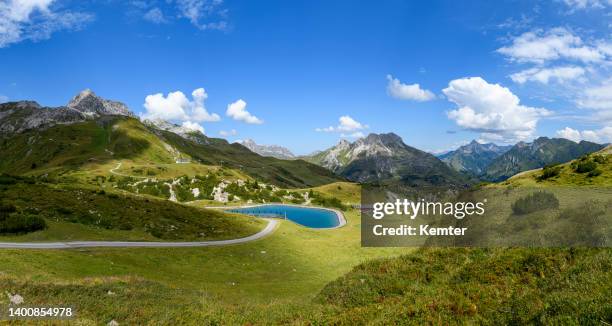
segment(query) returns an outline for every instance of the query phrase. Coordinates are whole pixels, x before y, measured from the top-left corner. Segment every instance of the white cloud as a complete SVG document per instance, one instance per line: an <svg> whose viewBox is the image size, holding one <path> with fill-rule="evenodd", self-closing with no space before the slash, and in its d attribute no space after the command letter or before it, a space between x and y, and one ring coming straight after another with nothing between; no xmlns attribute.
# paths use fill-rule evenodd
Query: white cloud
<svg viewBox="0 0 612 326"><path fill-rule="evenodd" d="M195 122L188 121L184 121L181 126L186 129L193 131L198 131L203 134L205 134L205 131L203 127L199 124Z"/></svg>
<svg viewBox="0 0 612 326"><path fill-rule="evenodd" d="M331 126L323 128L316 128L315 131L320 132L340 132L344 133L340 136L347 137L362 137L363 134L359 135L358 132L359 130L363 130L368 128L368 126L361 123L355 120L351 117L347 115L339 117L339 124L336 126Z"/></svg>
<svg viewBox="0 0 612 326"><path fill-rule="evenodd" d="M242 121L251 124L262 124L263 120L260 119L253 115L248 111L246 109L247 104L244 100L240 99L228 105L227 108L226 115L236 120Z"/></svg>
<svg viewBox="0 0 612 326"><path fill-rule="evenodd" d="M414 84L403 84L399 79L395 78L391 75L387 75L388 84L387 85L387 91L390 96L398 99L405 100L412 100L422 102L431 100L435 98L435 96L432 92L428 90L422 89L418 83Z"/></svg>
<svg viewBox="0 0 612 326"><path fill-rule="evenodd" d="M518 140L525 140L533 137L538 121L541 117L549 114L548 110L521 105L518 97L512 93L509 89L498 84L490 84L480 77L470 77L450 81L449 86L442 91L450 101L456 104L458 108L447 113L448 117L456 122L458 126L471 131L481 132L481 140L486 141L508 142Z"/></svg>
<svg viewBox="0 0 612 326"><path fill-rule="evenodd" d="M612 142L612 126L608 126L603 128L595 130L585 130L581 131L567 127L563 129L556 132L557 136L571 140L577 142L584 140L600 143L607 143Z"/></svg>
<svg viewBox="0 0 612 326"><path fill-rule="evenodd" d="M223 130L219 131L219 135L223 136L224 137L233 136L237 135L237 131L234 129L232 129L228 131Z"/></svg>
<svg viewBox="0 0 612 326"><path fill-rule="evenodd" d="M594 8L598 8L598 9L607 7L605 6L608 5L612 5L612 1L610 0L564 0L565 4L570 7L570 8L572 12L578 10Z"/></svg>
<svg viewBox="0 0 612 326"><path fill-rule="evenodd" d="M538 30L527 32L513 39L511 45L500 48L496 51L514 61L521 62L543 63L547 61L562 59L573 60L588 63L599 62L605 59L606 53L600 48L602 47L585 45L582 39L564 28L554 28L547 31Z"/></svg>
<svg viewBox="0 0 612 326"><path fill-rule="evenodd" d="M210 115L205 107L204 102L208 96L203 88L198 88L192 92L193 101L191 101L180 91L170 92L166 97L161 93L154 94L146 96L144 106L146 110L144 117L148 119L179 120L184 121L207 122L220 121L220 116L214 113Z"/></svg>
<svg viewBox="0 0 612 326"><path fill-rule="evenodd" d="M143 18L148 21L158 24L166 23L167 21L163 13L160 8L155 7L149 10L144 14Z"/></svg>
<svg viewBox="0 0 612 326"><path fill-rule="evenodd" d="M576 102L579 107L583 108L599 110L606 111L611 111L612 114L612 79L609 79L601 84L593 87L587 88L580 94L578 99Z"/></svg>
<svg viewBox="0 0 612 326"><path fill-rule="evenodd" d="M565 67L543 68L530 68L510 75L510 78L515 82L521 84L525 83L529 81L534 82L538 82L544 84L548 84L550 80L555 80L560 83L577 79L585 74L585 68L574 66L563 66Z"/></svg>
<svg viewBox="0 0 612 326"><path fill-rule="evenodd" d="M221 30L227 29L227 22L224 20L228 10L222 8L223 0L177 0L176 3L178 9L181 16L189 19L192 24L198 28L204 30L210 29ZM214 21L202 22L206 19L208 20L212 18L219 20Z"/></svg>
<svg viewBox="0 0 612 326"><path fill-rule="evenodd" d="M0 94L0 103L3 103L8 102L9 98L7 96L3 95Z"/></svg>
<svg viewBox="0 0 612 326"><path fill-rule="evenodd" d="M86 23L92 20L93 16L87 13L64 11L56 11L52 6L55 0L5 0L0 2L0 48L26 40L37 41L49 39L53 33L62 30L76 30L82 27Z"/></svg>

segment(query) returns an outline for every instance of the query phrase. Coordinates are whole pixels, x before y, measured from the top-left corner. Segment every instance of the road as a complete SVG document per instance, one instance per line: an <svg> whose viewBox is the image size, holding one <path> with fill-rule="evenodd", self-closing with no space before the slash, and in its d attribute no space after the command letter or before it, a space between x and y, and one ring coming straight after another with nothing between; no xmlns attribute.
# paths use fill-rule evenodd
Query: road
<svg viewBox="0 0 612 326"><path fill-rule="evenodd" d="M125 248L142 248L140 247L153 248L198 247L219 246L237 244L249 242L257 240L267 236L274 232L279 221L274 219L264 219L269 222L266 227L258 233L242 238L224 240L193 242L153 242L109 241L85 241L63 242L0 242L0 248L7 249L64 249L81 248L102 247Z"/></svg>

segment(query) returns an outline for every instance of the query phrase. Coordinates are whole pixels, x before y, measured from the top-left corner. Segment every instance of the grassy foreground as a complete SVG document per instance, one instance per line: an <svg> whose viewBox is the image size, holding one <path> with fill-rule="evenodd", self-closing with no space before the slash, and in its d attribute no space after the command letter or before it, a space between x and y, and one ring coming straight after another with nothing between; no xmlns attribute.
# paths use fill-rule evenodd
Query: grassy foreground
<svg viewBox="0 0 612 326"><path fill-rule="evenodd" d="M0 250L0 288L1 292L18 293L24 297L26 303L66 304L75 305L79 311L79 321L83 324L98 325L114 319L123 324L228 324L306 322L315 318L312 314L320 314L323 306L312 301L325 284L350 271L353 266L374 258L395 256L413 251L408 248L365 249L359 246L359 215L352 209L346 215L348 223L345 227L333 230L317 230L305 228L284 220L277 231L269 237L255 242L232 246L211 248L129 249L37 250ZM8 302L7 296L1 295L0 305Z"/></svg>

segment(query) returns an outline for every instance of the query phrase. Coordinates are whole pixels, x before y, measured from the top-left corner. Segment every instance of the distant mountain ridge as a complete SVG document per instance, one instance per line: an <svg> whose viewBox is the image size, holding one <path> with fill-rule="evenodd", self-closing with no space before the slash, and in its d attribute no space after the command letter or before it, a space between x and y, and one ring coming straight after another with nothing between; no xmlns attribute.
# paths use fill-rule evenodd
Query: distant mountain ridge
<svg viewBox="0 0 612 326"><path fill-rule="evenodd" d="M230 144L224 139L210 138L198 131L183 127L163 120L141 121L134 116L124 104L99 98L91 91L85 90L71 100L67 106L56 108L43 107L32 101L25 101L0 104L0 173L18 174L57 173L87 169L89 165L126 160L148 165L165 164L176 164L177 156L195 164L218 166L247 174L257 180L283 187L302 188L330 183L343 179L325 168L299 160L280 160L258 155L239 144Z"/></svg>
<svg viewBox="0 0 612 326"><path fill-rule="evenodd" d="M586 141L577 142L561 138L554 138L540 137L530 143L520 142L515 145L509 150L492 161L482 175L483 179L491 181L499 181L504 180L520 172L543 167L549 164L567 162L586 154L598 151L606 146Z"/></svg>
<svg viewBox="0 0 612 326"><path fill-rule="evenodd" d="M473 139L473 141L454 150L438 156L439 160L440 159L452 168L459 172L466 173L476 176L481 175L491 163L495 159L509 150L513 145L501 146L492 143L482 144Z"/></svg>
<svg viewBox="0 0 612 326"><path fill-rule="evenodd" d="M296 157L290 150L284 147L276 145L263 145L257 144L254 140L250 139L246 139L237 142L237 143L262 156L272 157L280 159L295 159Z"/></svg>
<svg viewBox="0 0 612 326"><path fill-rule="evenodd" d="M358 182L397 182L407 185L415 186L422 185L465 185L469 180L459 173L453 170L433 155L406 145L400 137L394 133L378 134L372 133L351 143L346 140L342 140L336 145L326 150L304 158L306 160L325 167L350 180Z"/></svg>
<svg viewBox="0 0 612 326"><path fill-rule="evenodd" d="M5 134L20 133L31 129L46 128L60 124L71 124L81 122L102 116L111 115L131 117L136 117L123 103L103 99L97 96L93 91L86 89L81 92L72 99L66 106L54 108L40 106L36 101L25 101L11 102L0 104L0 133Z"/></svg>

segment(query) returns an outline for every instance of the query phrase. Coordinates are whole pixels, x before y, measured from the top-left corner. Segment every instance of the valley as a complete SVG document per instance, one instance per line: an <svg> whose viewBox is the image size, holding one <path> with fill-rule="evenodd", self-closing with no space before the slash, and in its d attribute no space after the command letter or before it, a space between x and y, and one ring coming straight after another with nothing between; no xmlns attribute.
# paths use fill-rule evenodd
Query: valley
<svg viewBox="0 0 612 326"><path fill-rule="evenodd" d="M573 289L555 290L550 282L566 282L574 274L594 294L592 304L562 315L575 321L605 318L607 312L598 310L610 288L608 268L612 258L610 249L503 249L490 239L503 239L517 245L528 239L547 239L541 235L558 228L575 228L586 199L592 200L588 217L606 223L610 218L610 150L598 145L586 144L587 149L562 150L548 159L521 165L518 169L544 167L496 183L476 185L486 166L469 171L470 162L481 162L476 154L488 156L491 167L514 149L488 147L482 151L476 142L446 161L407 145L395 134L371 134L352 143L343 141L335 148L310 156L287 160L258 155L242 145L206 136L170 123L141 121L122 110L119 102L103 100L89 90L78 94L66 109L43 109L31 102L0 104L0 129L5 130L0 141L0 242L14 247L1 249L0 288L20 295L28 303L58 304L77 301L78 320L83 324L105 324L114 319L130 325L145 320L153 324L343 324L411 318L415 323L442 322L484 323L510 316L495 309L508 305L511 298L498 294L512 287L511 296L535 308L516 308L522 321L553 316L552 304L564 297L576 305L584 304ZM462 243L427 243L431 248L402 247L368 248L361 247L361 185L372 183L409 191L413 194L469 196L470 200L486 197L489 224L468 226L482 229L481 238L473 239L482 249L439 248ZM286 219L263 219L219 209L271 203L323 207L341 212L347 224L331 229L306 227ZM552 193L560 203L559 207L523 214L533 219L513 219L513 204L533 193L534 187ZM418 232L461 235L467 226L433 224ZM36 110L62 110L62 119L46 112L33 127L21 114ZM541 217L551 224L520 236L508 236L509 231L523 229ZM594 281L584 280L584 266L592 266ZM579 236L568 240L588 245L593 239ZM544 302L531 296L535 290L545 291ZM607 247L610 240L605 232L597 241ZM478 290L481 279L492 278L490 283ZM550 160L575 161L545 166ZM66 111L75 116L74 120L63 119ZM497 265L508 268L488 274ZM555 245L543 240L538 246ZM479 290L481 297L468 294ZM587 236L593 229L582 229Z"/></svg>

